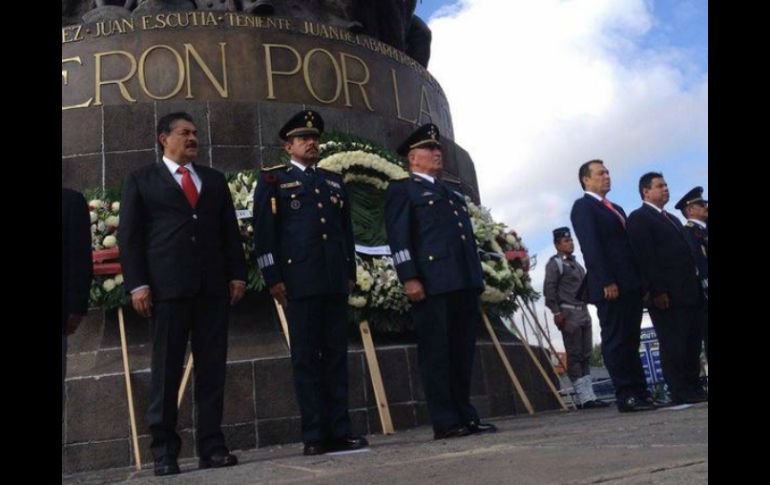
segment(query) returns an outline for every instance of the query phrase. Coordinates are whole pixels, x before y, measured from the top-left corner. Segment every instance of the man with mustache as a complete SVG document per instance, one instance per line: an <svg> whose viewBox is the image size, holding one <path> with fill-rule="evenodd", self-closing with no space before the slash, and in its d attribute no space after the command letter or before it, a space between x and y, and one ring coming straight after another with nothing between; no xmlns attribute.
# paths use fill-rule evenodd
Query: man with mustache
<svg viewBox="0 0 770 485"><path fill-rule="evenodd" d="M181 379L188 337L195 357L194 392L197 415L196 437L200 468L223 467L237 464L237 458L228 451L221 428L225 381L229 306L235 305L245 292L246 270L243 249L232 200L224 175L209 167L192 163L198 154L197 129L190 114L178 112L161 117L157 126L157 142L163 153L162 161L136 170L126 177L122 190L119 238L120 256L126 288L131 294L133 308L143 317L151 319L152 351L150 401L147 417L152 437L151 447L155 462L154 475L167 475L180 473L177 462L181 441L176 431L177 417L177 394Z"/></svg>
<svg viewBox="0 0 770 485"><path fill-rule="evenodd" d="M364 437L352 436L348 408L348 371L347 367L348 295L356 280L355 250L349 201L340 175L317 168L319 149L319 136L323 133L324 122L320 114L312 110L304 110L292 117L278 132L290 159L288 164L262 169L254 197L254 227L256 260L271 294L286 309L290 338L294 384L301 415L302 437L305 455L317 455L329 452L359 449L369 445Z"/></svg>

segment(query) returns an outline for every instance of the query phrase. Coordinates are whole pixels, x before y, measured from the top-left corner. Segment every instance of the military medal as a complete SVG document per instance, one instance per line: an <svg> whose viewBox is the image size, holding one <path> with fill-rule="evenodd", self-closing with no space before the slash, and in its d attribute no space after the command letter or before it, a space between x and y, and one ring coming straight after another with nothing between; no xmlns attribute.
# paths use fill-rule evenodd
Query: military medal
<svg viewBox="0 0 770 485"><path fill-rule="evenodd" d="M290 201L290 207L295 210L298 210L301 206L300 200L294 199Z"/></svg>
<svg viewBox="0 0 770 485"><path fill-rule="evenodd" d="M277 211L277 204L276 199L275 197L271 197L271 206L272 214L275 215L276 215Z"/></svg>

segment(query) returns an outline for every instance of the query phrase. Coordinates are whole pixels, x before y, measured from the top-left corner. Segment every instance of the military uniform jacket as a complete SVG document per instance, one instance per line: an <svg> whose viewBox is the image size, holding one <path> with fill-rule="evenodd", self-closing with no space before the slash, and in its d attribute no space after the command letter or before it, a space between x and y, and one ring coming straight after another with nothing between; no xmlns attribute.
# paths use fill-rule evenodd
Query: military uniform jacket
<svg viewBox="0 0 770 485"><path fill-rule="evenodd" d="M584 306L584 303L578 298L577 293L585 276L585 271L572 255L568 257L562 253L557 253L548 260L545 269L545 276L543 290L545 300L545 304L554 314L561 313L561 304L567 304L573 306ZM561 260L561 269L558 261Z"/></svg>
<svg viewBox="0 0 770 485"><path fill-rule="evenodd" d="M689 221L685 224L684 229L694 257L698 271L699 277L704 288L706 295L708 294L708 230L695 223Z"/></svg>
<svg viewBox="0 0 770 485"><path fill-rule="evenodd" d="M391 182L386 193L386 224L389 244L399 278L402 282L414 278L420 279L428 296L469 288L483 289L482 270L469 213L463 195L454 188L440 181L435 184L416 175L411 175L406 179Z"/></svg>
<svg viewBox="0 0 770 485"><path fill-rule="evenodd" d="M286 286L289 299L300 298L325 294L349 293L349 281L356 281L355 250L349 202L340 175L317 168L315 176L310 177L297 167L283 165L273 169L263 170L254 197L254 218L255 258L268 286L283 282Z"/></svg>

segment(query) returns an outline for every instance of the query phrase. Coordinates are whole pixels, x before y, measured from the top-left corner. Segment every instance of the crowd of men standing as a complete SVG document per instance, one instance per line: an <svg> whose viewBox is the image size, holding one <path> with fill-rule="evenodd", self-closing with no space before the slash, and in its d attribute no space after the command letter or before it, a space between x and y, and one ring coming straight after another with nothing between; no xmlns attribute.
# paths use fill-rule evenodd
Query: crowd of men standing
<svg viewBox="0 0 770 485"><path fill-rule="evenodd" d="M193 162L198 154L198 131L191 115L179 112L164 116L157 123L157 142L163 158L127 175L122 188L119 240L120 258L125 284L135 311L152 322L151 398L147 412L156 475L177 474L181 440L177 432L177 396L188 339L195 357L196 442L200 468L235 466L238 458L227 449L221 427L225 382L229 309L242 298L246 285L246 266L233 203L223 173ZM567 227L553 232L559 254L548 263L547 278L557 278L546 290L546 299L569 344L569 375L583 391L582 408L603 406L592 394L585 350L592 340L585 302L597 305L602 331L604 360L612 378L620 412L655 408L646 387L637 350L643 304L647 304L660 338L665 377L677 402L697 402L706 398L697 381L704 303L700 279L707 282L707 228L702 226L704 201L691 192L676 206L694 221L686 228L663 210L669 192L661 174L645 174L638 188L645 204L629 216L605 198L610 186L609 172L598 159L582 165L578 176L587 195L573 205L572 221L586 261L587 273L572 258L573 245ZM348 295L357 281L350 200L340 175L317 167L324 118L314 110L303 110L290 118L278 132L290 162L262 170L254 196L254 255L271 295L287 312L295 390L300 410L305 455L366 448L367 439L352 434L348 410L347 357ZM409 176L390 183L386 193L385 225L395 267L410 303L418 341L419 369L436 440L496 431L495 425L481 422L469 396L483 278L470 215L460 187L442 180L443 162L439 128L429 123L416 130L396 149L408 162ZM88 209L82 196L63 188L62 380L65 374L66 335L74 331L86 311L91 271Z"/></svg>
<svg viewBox="0 0 770 485"><path fill-rule="evenodd" d="M602 160L590 160L579 168L578 177L585 194L572 205L571 221L580 244L586 266L585 271L572 254L575 248L568 227L554 229L554 243L558 252L547 263L544 285L546 303L563 335L568 359L568 376L572 381L581 407L590 408L602 405L593 394L588 362L592 347L591 320L586 307L587 302L596 306L601 330L602 356L614 386L619 412L654 410L660 405L649 392L639 356L640 330L644 306L648 310L660 344L662 370L673 404L698 403L709 399L700 381L700 356L702 339L707 345L708 285L708 202L702 198L703 188L696 187L685 194L675 206L688 220L686 226L664 209L670 198L668 186L662 173L650 172L641 176L638 188L643 205L627 216L623 208L607 199L611 184L609 171Z"/></svg>

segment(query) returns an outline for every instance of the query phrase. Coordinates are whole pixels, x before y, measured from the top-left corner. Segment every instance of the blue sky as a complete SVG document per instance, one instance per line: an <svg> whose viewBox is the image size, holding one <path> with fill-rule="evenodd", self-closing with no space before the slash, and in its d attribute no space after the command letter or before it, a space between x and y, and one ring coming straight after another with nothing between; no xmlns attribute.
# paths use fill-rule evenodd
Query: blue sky
<svg viewBox="0 0 770 485"><path fill-rule="evenodd" d="M699 184L708 198L708 2L704 0L462 0L421 0L416 13L427 21L433 32L432 58L428 68L447 93L457 142L469 151L476 167L483 204L491 208L495 218L517 230L540 263L532 275L535 288L541 289L543 266L552 253L551 228L569 224L569 212L573 200L582 196L576 174L579 164L591 158L603 158L612 174L613 189L607 196L630 212L642 204L637 190L639 176L648 171L663 171L671 191L670 211L680 196ZM506 126L505 133L498 133L493 126Z"/></svg>

